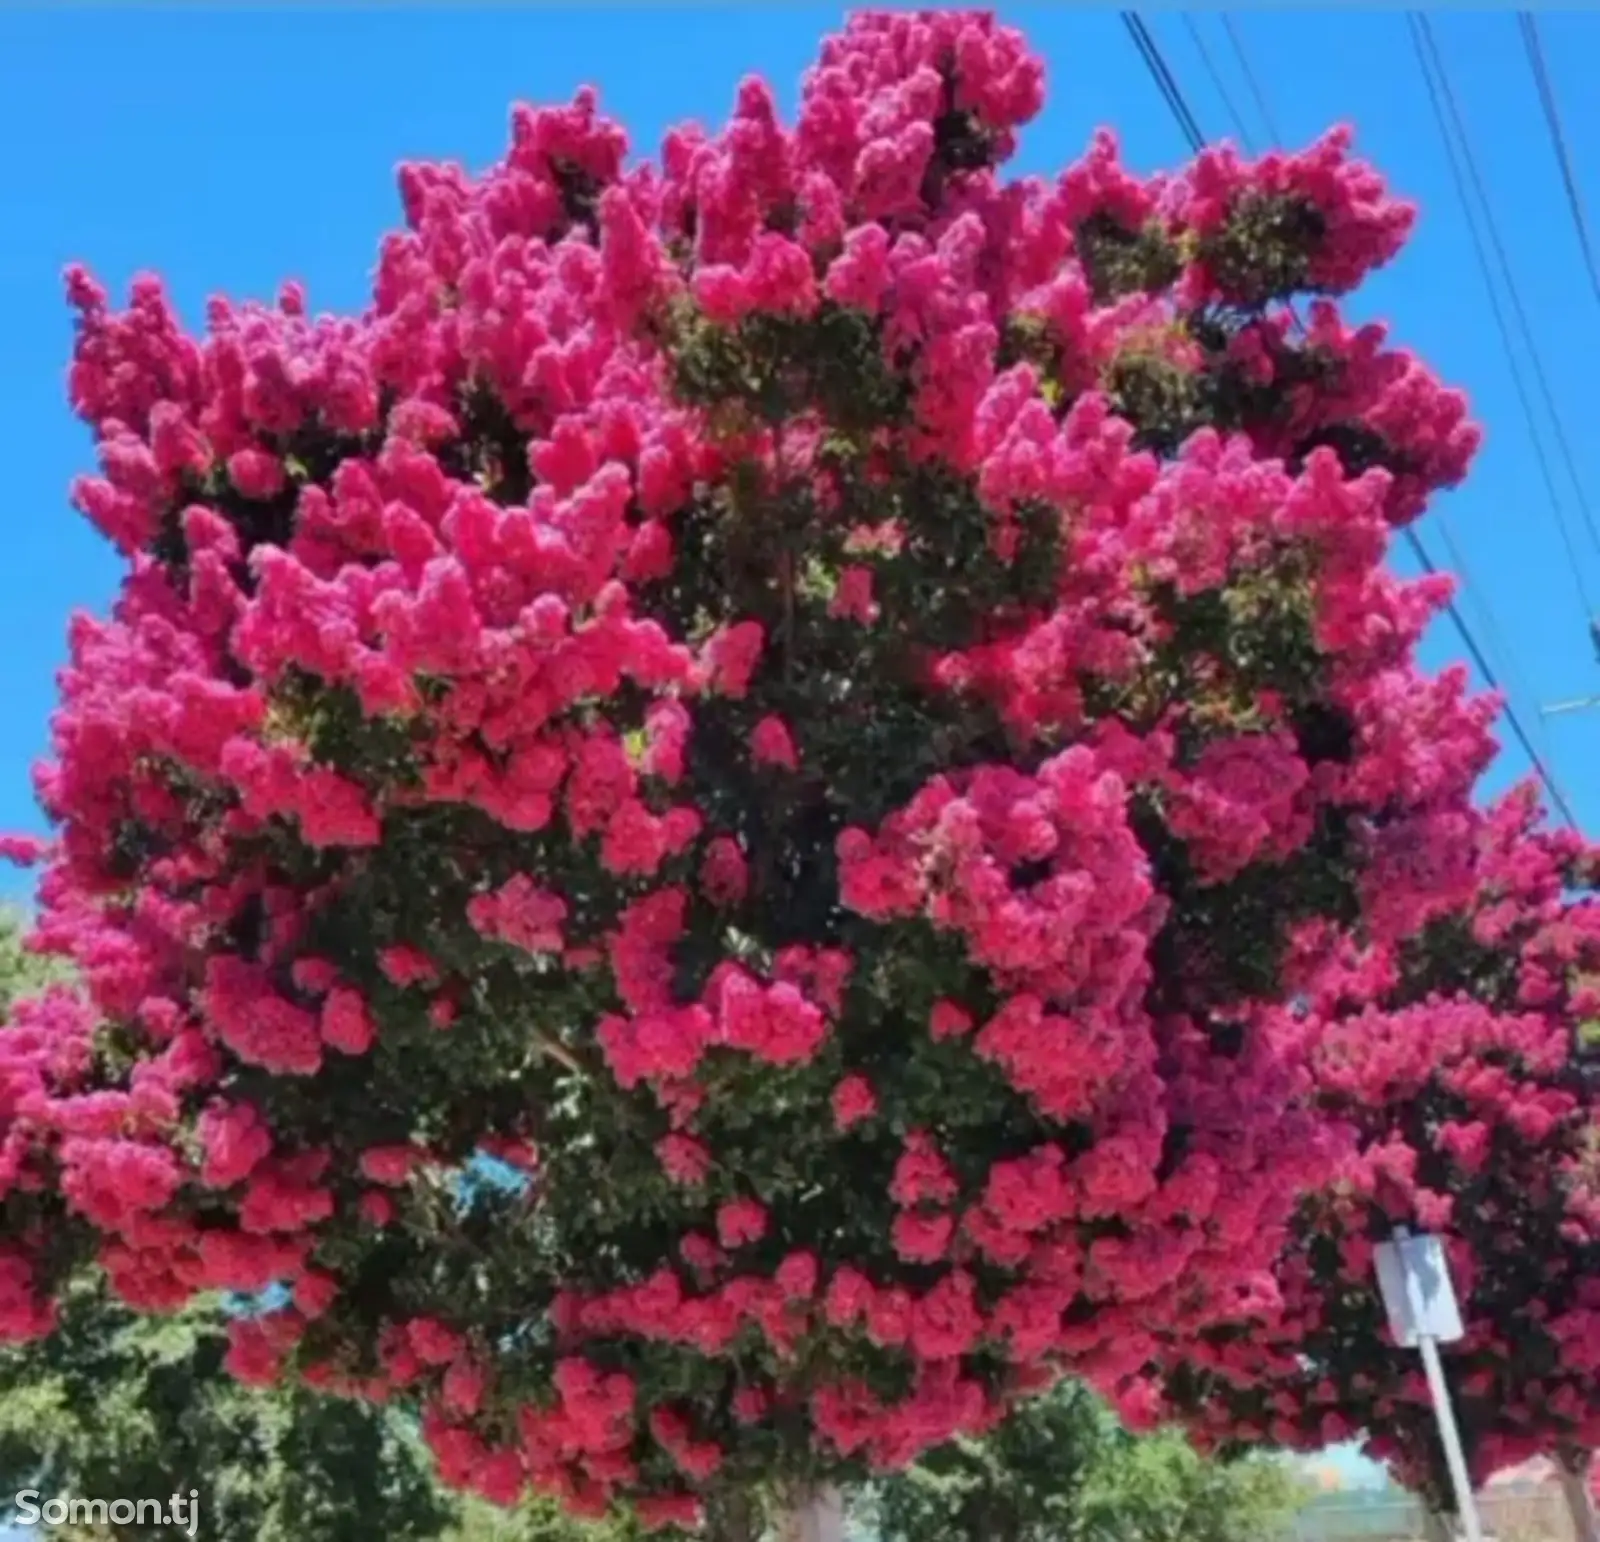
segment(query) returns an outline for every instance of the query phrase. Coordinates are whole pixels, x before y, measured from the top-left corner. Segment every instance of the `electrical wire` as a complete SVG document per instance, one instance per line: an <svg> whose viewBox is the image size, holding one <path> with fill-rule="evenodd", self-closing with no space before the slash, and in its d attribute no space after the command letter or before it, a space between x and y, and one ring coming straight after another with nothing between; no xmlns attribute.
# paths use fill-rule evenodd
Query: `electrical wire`
<svg viewBox="0 0 1600 1542"><path fill-rule="evenodd" d="M1226 83L1213 59L1202 33L1192 13L1185 10L1182 15L1186 29L1198 53L1205 70L1240 138L1240 142L1247 151L1253 154L1255 149L1251 132L1236 105Z"/></svg>
<svg viewBox="0 0 1600 1542"><path fill-rule="evenodd" d="M1424 63L1424 73L1450 159L1451 172L1463 204L1483 278L1556 519L1586 614L1591 614L1576 557L1551 472L1497 294L1458 163L1432 87L1432 78ZM1464 588L1473 595L1489 635L1519 692L1537 704L1537 697L1528 689L1515 652L1502 639L1485 591L1471 578L1443 510L1435 510L1435 518L1455 568L1460 572ZM1517 712L1513 692L1504 689L1505 713L1513 732L1567 822L1577 828L1568 805L1553 776L1536 752ZM1224 12L1223 21L1238 62L1274 143L1282 144L1272 110L1233 20ZM1500 691L1495 674L1452 599L1447 611L1488 685ZM1426 573L1438 571L1417 529L1409 525L1404 532L1413 556ZM1541 716L1535 715L1546 756L1555 757Z"/></svg>
<svg viewBox="0 0 1600 1542"><path fill-rule="evenodd" d="M1483 680L1503 699L1505 715L1514 735L1562 818L1576 831L1579 827L1564 794L1524 727L1509 694L1499 684L1495 670L1474 637L1453 598L1448 601L1446 609ZM1153 36L1136 12L1122 11L1121 17L1147 68L1192 149L1198 153L1205 142L1199 126ZM1414 555L1427 574L1439 572L1414 528L1408 526L1405 532ZM1232 27L1229 34L1242 58L1242 48ZM1247 78L1254 79L1246 62ZM1257 88L1258 102L1265 103Z"/></svg>
<svg viewBox="0 0 1600 1542"><path fill-rule="evenodd" d="M1148 28L1136 11L1121 11L1121 18L1154 81L1194 152L1199 153L1204 147L1204 137L1197 122Z"/></svg>
<svg viewBox="0 0 1600 1542"><path fill-rule="evenodd" d="M1559 410L1518 289L1457 99L1426 13L1412 12L1409 16L1418 53L1430 57L1438 78L1438 86L1429 85L1437 117L1440 92L1457 136L1468 175L1482 207L1485 224L1533 370L1552 427L1557 447L1570 479L1585 525L1596 550L1600 554L1600 530L1582 484ZM1591 617L1595 608L1585 602Z"/></svg>
<svg viewBox="0 0 1600 1542"><path fill-rule="evenodd" d="M1432 61L1438 56L1427 49L1416 15L1407 16L1419 63L1445 151L1451 177L1461 205L1510 374L1535 453L1545 491L1567 555L1567 562L1585 617L1595 614L1576 548L1557 488L1549 457L1540 434L1536 414L1492 272L1482 230L1468 188L1467 180L1434 75ZM1502 279L1508 278L1508 270L1502 267Z"/></svg>
<svg viewBox="0 0 1600 1542"><path fill-rule="evenodd" d="M1518 12L1518 20L1552 143L1562 176L1567 202L1580 245L1593 293L1600 302L1600 265L1597 261L1578 185L1546 62L1536 18L1529 12Z"/></svg>
<svg viewBox="0 0 1600 1542"><path fill-rule="evenodd" d="M1576 832L1580 827L1562 791L1532 743L1510 704L1509 695L1501 690L1490 665L1476 641L1462 620L1452 599L1448 607L1475 664L1492 689L1500 693L1505 703L1505 714L1517 740L1549 794L1556 808L1568 825ZM1425 572L1431 576L1439 573L1419 539L1408 529L1408 534L1413 534L1413 549Z"/></svg>
<svg viewBox="0 0 1600 1542"><path fill-rule="evenodd" d="M1454 535L1453 525L1441 508L1432 511L1451 571L1460 575L1462 593L1470 603L1487 637L1487 652L1499 662L1508 677L1508 692L1515 692L1510 699L1538 704L1539 698L1522 670L1519 655L1501 629L1485 588L1477 580L1469 566L1464 552ZM1530 720L1536 731L1539 744L1547 760L1554 762L1555 750L1543 711L1535 711Z"/></svg>
<svg viewBox="0 0 1600 1542"><path fill-rule="evenodd" d="M1283 141L1267 98L1253 69L1239 33L1231 16L1224 10L1220 18L1236 59L1240 66L1258 112L1267 129L1270 143L1281 145Z"/></svg>

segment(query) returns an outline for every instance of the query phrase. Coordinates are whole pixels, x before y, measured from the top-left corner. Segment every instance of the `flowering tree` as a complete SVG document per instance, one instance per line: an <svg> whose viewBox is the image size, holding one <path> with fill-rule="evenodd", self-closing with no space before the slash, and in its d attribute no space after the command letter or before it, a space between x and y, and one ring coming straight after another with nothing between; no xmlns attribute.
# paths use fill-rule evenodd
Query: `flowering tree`
<svg viewBox="0 0 1600 1542"><path fill-rule="evenodd" d="M1371 1455L1387 1461L1442 1512L1454 1506L1421 1362L1392 1343L1373 1281L1373 1246L1401 1225L1443 1236L1463 1314L1466 1337L1441 1351L1474 1480L1536 1455L1555 1454L1569 1471L1581 1468L1600 1439L1600 1157L1585 1039L1600 1006L1600 904L1572 892L1593 885L1594 858L1577 837L1532 830L1537 806L1528 792L1501 803L1481 834L1478 894L1464 913L1437 918L1416 939L1325 964L1308 991L1308 1009L1329 1024L1314 1060L1321 1105L1357 1135L1334 1184L1305 1203L1279 1271L1285 1309L1271 1332L1222 1333L1215 1368L1179 1377L1205 1435L1314 1448L1362 1434Z"/></svg>
<svg viewBox="0 0 1600 1542"><path fill-rule="evenodd" d="M1471 888L1472 782L1492 754L1491 705L1466 700L1464 671L1424 678L1411 653L1446 584L1400 582L1382 567L1388 533L1464 472L1476 440L1459 396L1332 302L1400 248L1412 218L1336 133L1293 157L1207 152L1177 177L1133 177L1107 134L1055 181L1003 181L1000 169L1043 95L1040 63L988 16L862 15L824 44L791 129L752 79L720 135L683 128L640 165L587 91L565 109L516 109L506 159L479 178L439 164L402 169L407 229L384 240L367 311L312 320L296 285L272 308L213 301L203 341L186 336L153 278L118 312L83 270L67 280L80 319L70 392L102 459L75 502L129 560L114 615L75 621L42 799L60 829L41 880L40 945L70 957L87 985L18 1008L6 1039L0 1328L13 1338L48 1332L57 1281L92 1256L127 1303L165 1312L201 1290L290 1287L290 1303L236 1324L233 1372L415 1401L446 1479L507 1501L532 1484L589 1513L626 1499L653 1523L694 1522L706 1492L838 1482L992 1423L1010 1399L1070 1368L1109 1389L1261 1303L1297 1191L1324 1174L1329 1142L1303 1109L1305 1034L1282 977L1293 938L1404 938ZM1281 302L1317 295L1302 335Z"/></svg>

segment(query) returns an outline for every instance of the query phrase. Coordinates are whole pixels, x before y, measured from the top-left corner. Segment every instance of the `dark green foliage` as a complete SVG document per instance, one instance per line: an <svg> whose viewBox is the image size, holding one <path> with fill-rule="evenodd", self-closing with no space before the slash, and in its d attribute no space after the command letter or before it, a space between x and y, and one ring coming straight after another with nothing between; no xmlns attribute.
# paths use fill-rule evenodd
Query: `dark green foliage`
<svg viewBox="0 0 1600 1542"><path fill-rule="evenodd" d="M423 1451L402 1420L380 1409L299 1390L266 1397L236 1383L221 1370L227 1340L215 1301L166 1319L138 1315L109 1299L101 1286L80 1286L68 1295L59 1332L41 1343L0 1351L0 1491L9 1496L29 1487L48 1497L155 1499L199 1489L200 1536L225 1542L417 1542L437 1535L453 1514L451 1504L433 1488ZM171 1537L171 1528L145 1524L114 1527L118 1542Z"/></svg>

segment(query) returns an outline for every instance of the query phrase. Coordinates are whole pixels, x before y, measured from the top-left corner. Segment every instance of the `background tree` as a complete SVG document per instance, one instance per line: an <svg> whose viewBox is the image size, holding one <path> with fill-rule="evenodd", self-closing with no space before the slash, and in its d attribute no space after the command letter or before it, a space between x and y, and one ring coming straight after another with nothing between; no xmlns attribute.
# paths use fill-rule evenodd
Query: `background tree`
<svg viewBox="0 0 1600 1542"><path fill-rule="evenodd" d="M364 1542L373 1537L448 1542L636 1542L640 1531L627 1523L575 1522L552 1501L531 1500L511 1513L439 1489L414 1421L401 1411L286 1387L267 1394L241 1386L222 1367L229 1343L220 1301L203 1301L165 1319L136 1314L108 1297L102 1285L70 1292L57 1333L40 1342L0 1348L0 1491L11 1496L25 1488L84 1498L161 1498L199 1488L202 1535L230 1542ZM128 1542L171 1535L171 1528L130 1525L82 1532Z"/></svg>
<svg viewBox="0 0 1600 1542"><path fill-rule="evenodd" d="M60 832L40 884L42 941L77 965L86 991L16 1008L0 1073L0 1334L47 1332L62 1283L92 1258L131 1306L166 1311L205 1291L291 1288L281 1311L234 1322L232 1372L414 1403L444 1479L507 1502L532 1485L589 1514L626 1500L653 1524L694 1521L704 1494L842 1483L994 1424L1010 1401L1069 1370L1137 1398L1146 1368L1259 1305L1298 1190L1323 1176L1327 1142L1301 1105L1307 1044L1282 974L1296 930L1321 920L1328 947L1409 935L1471 883L1472 784L1492 753L1491 706L1415 671L1414 645L1447 586L1387 574L1386 535L1464 471L1476 440L1460 397L1332 303L1400 249L1412 217L1338 135L1256 164L1210 151L1173 179L1132 177L1106 135L1056 181L1004 181L1001 168L1042 99L1041 65L992 17L943 12L854 17L807 76L793 129L751 80L719 136L685 128L638 166L587 90L565 109L516 109L506 159L477 179L450 165L402 169L407 230L384 241L368 311L312 320L296 285L272 308L216 302L193 340L150 278L121 313L82 269L67 278L79 319L70 390L102 460L74 498L130 563L113 616L76 624L42 797ZM533 1174L522 1189L461 1181L488 1154ZM1281 302L1317 294L1303 337Z"/></svg>
<svg viewBox="0 0 1600 1542"><path fill-rule="evenodd" d="M988 1539L992 1542L1065 1542L1076 1535L1085 1493L1108 1446L1109 1424L1102 1404L1081 1384L1067 1382L1023 1404L986 1438L962 1437L925 1455L905 1471L872 1486L863 1509L872 1530L888 1542L909 1542L920 1538Z"/></svg>
<svg viewBox="0 0 1600 1542"><path fill-rule="evenodd" d="M576 1520L557 1501L535 1495L511 1511L468 1495L462 1500L460 1517L444 1534L442 1542L641 1542L648 1533L627 1517L599 1520Z"/></svg>
<svg viewBox="0 0 1600 1542"><path fill-rule="evenodd" d="M0 1486L9 1497L24 1488L84 1498L167 1498L174 1492L200 1491L201 1535L239 1542L288 1542L293 1539L351 1542L378 1536L419 1541L439 1536L453 1509L435 1489L418 1435L378 1408L292 1388L267 1399L241 1386L222 1370L229 1340L216 1301L202 1301L170 1318L149 1318L108 1299L103 1286L74 1288L65 1301L58 1331L42 1343L0 1349ZM168 1526L112 1527L118 1538L168 1537Z"/></svg>
<svg viewBox="0 0 1600 1542"><path fill-rule="evenodd" d="M59 960L43 956L27 947L29 921L22 909L0 907L0 1019L10 1014L13 1005L19 998L40 992L53 983L58 983L68 976Z"/></svg>
<svg viewBox="0 0 1600 1542"><path fill-rule="evenodd" d="M1356 1436L1440 1511L1454 1507L1426 1382L1416 1356L1393 1345L1375 1286L1372 1249L1400 1224L1444 1237L1467 1335L1441 1351L1474 1480L1536 1455L1551 1455L1580 1473L1600 1438L1600 1154L1589 1043L1600 1002L1600 907L1591 896L1595 857L1575 835L1534 831L1537 808L1529 790L1498 805L1481 835L1474 902L1461 913L1442 917L1400 948L1347 956L1322 972L1308 990L1307 1009L1328 1022L1315 1062L1321 1106L1355 1131L1355 1146L1332 1187L1307 1200L1279 1271L1284 1307L1274 1329L1226 1335L1217 1372L1180 1376L1202 1430L1223 1440L1262 1439L1309 1450Z"/></svg>
<svg viewBox="0 0 1600 1542"><path fill-rule="evenodd" d="M981 1440L961 1439L926 1455L905 1471L874 1486L863 1512L871 1531L885 1542L926 1542L935 1537L960 1542L1277 1542L1305 1496L1283 1463L1254 1456L1231 1462L1203 1459L1176 1430L1135 1437L1123 1429L1098 1398L1081 1385L1066 1382L1015 1410L993 1434Z"/></svg>
<svg viewBox="0 0 1600 1542"><path fill-rule="evenodd" d="M1110 1448L1097 1464L1083 1493L1078 1528L1066 1536L1086 1542L1277 1542L1288 1533L1295 1514L1307 1499L1304 1485L1279 1461L1252 1454L1225 1461L1202 1457L1183 1435L1173 1430L1139 1438L1119 1429L1110 1436Z"/></svg>

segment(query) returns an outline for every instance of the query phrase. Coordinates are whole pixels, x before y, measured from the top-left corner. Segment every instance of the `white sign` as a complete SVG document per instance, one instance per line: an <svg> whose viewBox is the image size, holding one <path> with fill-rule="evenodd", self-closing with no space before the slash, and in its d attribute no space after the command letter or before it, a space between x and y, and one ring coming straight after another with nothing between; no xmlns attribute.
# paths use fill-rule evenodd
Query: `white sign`
<svg viewBox="0 0 1600 1542"><path fill-rule="evenodd" d="M1377 1245L1375 1256L1378 1283L1391 1330L1398 1345L1415 1348L1424 1337L1445 1344L1461 1339L1464 1331L1442 1243L1437 1236L1397 1234L1395 1240Z"/></svg>
<svg viewBox="0 0 1600 1542"><path fill-rule="evenodd" d="M1392 1240L1375 1248L1376 1274L1392 1334L1399 1345L1420 1350L1466 1542L1483 1542L1470 1476L1454 1415L1438 1344L1461 1339L1463 1329L1442 1243L1432 1235L1412 1236L1406 1227L1396 1227Z"/></svg>

